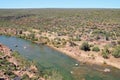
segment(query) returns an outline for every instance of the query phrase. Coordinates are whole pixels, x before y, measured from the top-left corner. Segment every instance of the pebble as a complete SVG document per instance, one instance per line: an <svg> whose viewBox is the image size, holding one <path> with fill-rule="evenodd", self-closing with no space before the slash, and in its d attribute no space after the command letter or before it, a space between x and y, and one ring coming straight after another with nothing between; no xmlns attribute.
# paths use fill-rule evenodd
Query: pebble
<svg viewBox="0 0 120 80"><path fill-rule="evenodd" d="M78 64L75 64L75 66L78 66Z"/></svg>
<svg viewBox="0 0 120 80"><path fill-rule="evenodd" d="M110 69L106 68L105 67L104 72L110 72Z"/></svg>

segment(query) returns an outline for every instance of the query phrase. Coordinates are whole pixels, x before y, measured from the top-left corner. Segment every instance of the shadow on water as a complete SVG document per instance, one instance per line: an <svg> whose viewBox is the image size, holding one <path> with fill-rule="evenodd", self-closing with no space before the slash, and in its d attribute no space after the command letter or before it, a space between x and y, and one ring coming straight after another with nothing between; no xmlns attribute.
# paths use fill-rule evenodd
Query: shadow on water
<svg viewBox="0 0 120 80"><path fill-rule="evenodd" d="M39 71L50 71L55 70L59 72L64 78L64 80L120 80L120 74L119 76L120 70L118 70L118 69L107 66L103 67L95 65L81 65L79 62L74 59L69 57L70 56L66 56L66 55L59 52L53 49L48 47L49 46L42 45L38 45L26 40L14 37L0 36L0 43L2 43L12 49L12 50L16 50L17 51L23 56L29 60L31 60L33 61L38 65ZM105 70L103 69L107 67L111 69L111 71L110 73L106 73L100 70ZM75 66L76 62L77 64L79 63L79 65L77 66ZM15 45L18 45L18 47L15 47Z"/></svg>

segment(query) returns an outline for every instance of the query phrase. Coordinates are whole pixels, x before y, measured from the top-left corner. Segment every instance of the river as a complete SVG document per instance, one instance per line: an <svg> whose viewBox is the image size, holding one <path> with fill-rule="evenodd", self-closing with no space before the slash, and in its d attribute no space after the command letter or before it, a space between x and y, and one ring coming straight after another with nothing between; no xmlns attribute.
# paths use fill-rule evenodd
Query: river
<svg viewBox="0 0 120 80"><path fill-rule="evenodd" d="M27 40L22 39L14 37L2 36L0 36L0 43L1 43L7 46L13 50L18 51L20 54L21 55L27 59L33 61L37 64L39 69L42 70L56 70L61 73L61 74L64 78L64 80L120 80L120 69L118 69L108 66L99 66L95 65L83 64L68 56L47 46L43 45L39 45L31 42ZM107 72L107 73L103 71L105 68L109 68L111 71L112 72ZM19 45L16 47L14 46Z"/></svg>

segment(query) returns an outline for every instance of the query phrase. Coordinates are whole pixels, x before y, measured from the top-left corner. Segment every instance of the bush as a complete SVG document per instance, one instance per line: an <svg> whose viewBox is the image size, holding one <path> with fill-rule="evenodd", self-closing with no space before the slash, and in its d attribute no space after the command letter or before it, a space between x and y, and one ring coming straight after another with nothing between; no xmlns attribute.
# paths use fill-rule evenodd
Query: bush
<svg viewBox="0 0 120 80"><path fill-rule="evenodd" d="M99 47L95 46L97 47L93 47L92 50L92 51L99 52L100 51Z"/></svg>
<svg viewBox="0 0 120 80"><path fill-rule="evenodd" d="M109 55L110 53L107 47L105 47L102 51L102 56L107 59L108 57L109 59Z"/></svg>
<svg viewBox="0 0 120 80"><path fill-rule="evenodd" d="M94 45L92 44L90 44L90 47L94 47Z"/></svg>
<svg viewBox="0 0 120 80"><path fill-rule="evenodd" d="M110 34L106 33L105 37L108 42L109 40L109 35Z"/></svg>
<svg viewBox="0 0 120 80"><path fill-rule="evenodd" d="M118 43L119 46L120 44L120 40L116 42Z"/></svg>
<svg viewBox="0 0 120 80"><path fill-rule="evenodd" d="M76 38L72 38L72 41L81 41L81 38L78 36L74 37Z"/></svg>
<svg viewBox="0 0 120 80"><path fill-rule="evenodd" d="M90 51L90 44L89 46L88 42L83 42L81 46L81 50L88 51Z"/></svg>
<svg viewBox="0 0 120 80"><path fill-rule="evenodd" d="M30 80L29 76L26 74L25 74L22 76L22 80Z"/></svg>
<svg viewBox="0 0 120 80"><path fill-rule="evenodd" d="M11 78L14 78L16 76L12 71L8 70L5 72L5 75L7 75Z"/></svg>
<svg viewBox="0 0 120 80"><path fill-rule="evenodd" d="M117 46L114 50L112 55L116 58L119 58L120 56L120 46Z"/></svg>

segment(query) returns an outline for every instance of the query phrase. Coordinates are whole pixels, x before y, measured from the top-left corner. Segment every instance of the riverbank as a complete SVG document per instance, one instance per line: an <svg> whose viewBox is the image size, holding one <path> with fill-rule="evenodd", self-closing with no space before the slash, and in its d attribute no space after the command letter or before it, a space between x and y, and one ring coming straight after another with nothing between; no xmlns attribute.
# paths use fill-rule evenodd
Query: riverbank
<svg viewBox="0 0 120 80"><path fill-rule="evenodd" d="M19 79L17 80L22 79L34 79L34 80L36 79L41 80L45 80L40 78L42 77L39 76L39 73L37 67L32 63L23 58L16 52L14 52L10 49L4 45L0 43L0 79L10 80L13 79Z"/></svg>
<svg viewBox="0 0 120 80"><path fill-rule="evenodd" d="M91 65L93 64L97 65L101 65L102 66L107 65L120 69L120 64L119 66L120 62L120 59L119 58L115 58L112 56L111 55L109 59L107 59L103 58L100 54L101 52L98 53L91 51L86 52L79 49L79 47L74 47L66 46L63 48L57 48L52 45L46 45L52 48L65 54L79 61L84 64L88 64L87 63Z"/></svg>
<svg viewBox="0 0 120 80"><path fill-rule="evenodd" d="M76 42L78 41L72 41L73 43L73 45L77 45L75 46L71 46L72 43L69 42L69 37L67 36L57 36L53 34L50 34L46 32L41 33L41 36L38 32L40 31L35 29L33 30L36 31L34 30L38 31L34 34L38 37L42 36L43 37L44 35L45 39L44 37L42 41L42 37L40 42L38 38L38 41L32 41L34 42L40 44L44 44L49 46L63 53L64 53L69 56L83 63L87 63L101 65L109 65L117 68L120 69L120 58L114 58L116 57L112 56L112 54L109 55L109 59L108 57L107 59L103 57L102 52L102 50L106 47L104 46L111 45L113 44L111 43L113 42L104 40L102 41L96 40L92 41L88 41L88 43L92 44L91 45L97 46L101 49L100 50L99 52L91 51L93 50L89 51L84 51L80 49L80 47L84 41L84 37L83 40ZM61 46L57 46L60 44L61 45L62 43L62 48ZM56 43L58 43L58 44L56 47ZM59 43L60 38L61 40ZM56 39L57 37L58 39L58 40ZM33 40L29 40L31 41Z"/></svg>
<svg viewBox="0 0 120 80"><path fill-rule="evenodd" d="M80 50L79 45L80 47L82 42L82 41L77 43L73 42L79 46L71 46L66 44L65 44L63 48L59 47L58 48L53 45L54 44L48 44L53 42L51 42L55 37L56 39L56 36L51 34L46 33L42 32L44 33L41 33L41 36L44 36L48 38L50 40L48 40L45 38L44 37L42 41L37 40L39 41L32 41L32 39L28 39L30 38L27 39L27 36L28 34L32 33L28 31L24 32L22 33L24 33L28 32L26 35L25 33L26 37L22 37L23 39L30 40L31 41L38 44L42 44L45 45L43 44L47 45L46 44L51 47L63 53L64 53L69 56L83 63L95 64L100 65L109 65L117 68L120 69L120 64L119 66L120 62L120 58L114 58L114 57L110 55L111 56L107 59L103 58L102 54L101 56L102 51L96 52L90 51L86 51ZM97 44L101 49L101 50L103 49L105 45L111 44L110 41L107 41L103 43L98 42L100 41L95 41L95 43L91 42L88 43ZM38 33L39 31L38 29L36 33L34 33L38 36L36 37L40 37L40 33L39 35ZM18 37L20 37L21 33ZM64 36L61 38L65 38ZM18 35L13 35L16 36ZM50 39L49 37L50 34ZM13 31L12 29L11 31ZM60 35L59 37L61 37ZM67 37L66 39L68 39ZM48 41L50 42L47 42Z"/></svg>

